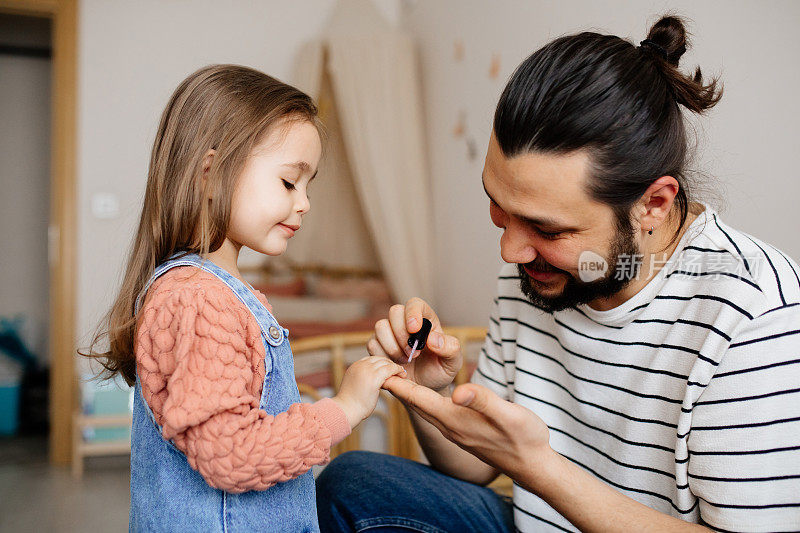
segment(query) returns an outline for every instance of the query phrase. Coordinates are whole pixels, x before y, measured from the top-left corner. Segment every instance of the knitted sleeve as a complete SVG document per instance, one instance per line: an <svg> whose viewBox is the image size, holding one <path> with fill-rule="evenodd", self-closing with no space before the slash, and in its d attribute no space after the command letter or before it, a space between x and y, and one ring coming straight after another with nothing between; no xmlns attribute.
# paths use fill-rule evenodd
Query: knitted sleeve
<svg viewBox="0 0 800 533"><path fill-rule="evenodd" d="M237 305L227 294L185 288L171 291L147 305L138 330L137 360L141 379L162 389L162 394L144 395L162 425L164 438L173 439L177 447L185 453L189 463L213 487L236 493L251 490L261 490L303 474L316 464L325 464L329 459L330 447L343 439L351 430L344 413L332 399L324 399L313 404L298 403L274 417L259 408L260 398L253 384L258 370L245 333L248 326L242 323L242 315L229 307Z"/></svg>

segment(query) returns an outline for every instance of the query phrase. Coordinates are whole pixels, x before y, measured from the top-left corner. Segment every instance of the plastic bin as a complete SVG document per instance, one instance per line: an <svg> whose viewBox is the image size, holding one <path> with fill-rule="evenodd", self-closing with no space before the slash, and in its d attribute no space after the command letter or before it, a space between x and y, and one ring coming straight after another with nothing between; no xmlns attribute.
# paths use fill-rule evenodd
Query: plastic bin
<svg viewBox="0 0 800 533"><path fill-rule="evenodd" d="M19 412L20 382L11 383L0 383L0 435L4 436L8 436L16 434L19 424Z"/></svg>

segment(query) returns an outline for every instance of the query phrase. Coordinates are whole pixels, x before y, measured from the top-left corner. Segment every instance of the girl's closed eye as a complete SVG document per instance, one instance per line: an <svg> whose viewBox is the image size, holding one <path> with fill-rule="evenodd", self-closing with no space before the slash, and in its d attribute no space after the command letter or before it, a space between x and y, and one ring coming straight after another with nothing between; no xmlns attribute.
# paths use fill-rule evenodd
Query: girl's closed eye
<svg viewBox="0 0 800 533"><path fill-rule="evenodd" d="M287 179L282 179L282 181L284 185L287 190L293 190L295 189L295 185L289 181L285 180Z"/></svg>

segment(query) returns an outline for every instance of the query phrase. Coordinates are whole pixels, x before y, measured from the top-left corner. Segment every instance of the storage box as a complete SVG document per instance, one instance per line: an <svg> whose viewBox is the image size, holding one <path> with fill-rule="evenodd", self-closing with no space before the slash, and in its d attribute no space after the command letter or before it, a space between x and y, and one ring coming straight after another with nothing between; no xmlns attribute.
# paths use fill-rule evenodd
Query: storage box
<svg viewBox="0 0 800 533"><path fill-rule="evenodd" d="M17 431L19 420L19 410L20 384L18 383L0 383L0 435L5 436L14 435Z"/></svg>
<svg viewBox="0 0 800 533"><path fill-rule="evenodd" d="M91 379L85 379L82 387L83 405L83 413L87 415L128 415L132 413L133 397L133 389L126 384L120 379L105 380ZM86 428L83 432L84 440L88 442L103 442L130 439L130 426L119 427Z"/></svg>
<svg viewBox="0 0 800 533"><path fill-rule="evenodd" d="M10 358L6 353L0 350L0 435L8 436L16 434L19 426L19 408L23 368L22 364L15 360Z"/></svg>

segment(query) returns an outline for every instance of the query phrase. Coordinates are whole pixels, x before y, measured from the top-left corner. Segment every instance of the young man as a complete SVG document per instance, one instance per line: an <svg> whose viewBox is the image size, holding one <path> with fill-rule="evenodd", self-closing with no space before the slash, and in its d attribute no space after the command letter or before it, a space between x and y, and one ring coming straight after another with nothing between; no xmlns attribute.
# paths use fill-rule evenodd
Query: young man
<svg viewBox="0 0 800 533"><path fill-rule="evenodd" d="M638 47L618 37L586 33L556 39L526 60L513 75L498 104L482 177L493 223L502 228L501 255L508 264L501 272L487 336L472 383L449 390L463 359L456 339L442 335L437 315L419 298L391 309L388 319L380 321L368 346L371 355L403 361L405 342L424 316L435 322L425 350L407 366L409 379L390 378L384 386L408 405L419 441L434 469L401 459L356 451L336 459L318 479L318 505L323 531L541 531L545 530L624 531L697 529L779 531L800 530L800 278L797 264L773 247L725 225L711 207L694 201L685 176L687 145L680 105L696 113L712 107L721 97L715 80L705 86L699 72L688 78L676 68L687 43L682 21L664 16ZM515 480L513 504L482 487L502 472Z"/></svg>

